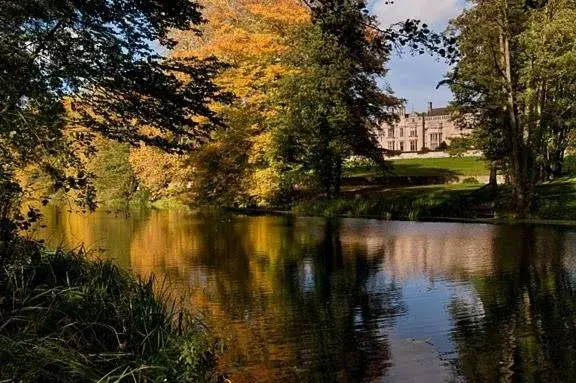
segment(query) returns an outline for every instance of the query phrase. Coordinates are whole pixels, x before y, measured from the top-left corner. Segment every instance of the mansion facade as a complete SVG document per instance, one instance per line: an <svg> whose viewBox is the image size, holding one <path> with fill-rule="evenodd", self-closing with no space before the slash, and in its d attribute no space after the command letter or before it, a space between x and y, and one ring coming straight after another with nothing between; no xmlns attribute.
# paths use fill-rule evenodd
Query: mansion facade
<svg viewBox="0 0 576 383"><path fill-rule="evenodd" d="M378 135L378 140L381 147L389 150L403 152L417 152L424 149L437 150L442 142L448 143L453 138L462 136L466 131L456 127L447 108L433 108L432 103L429 103L428 111L424 113L413 112L408 114L404 111L401 113L399 121L392 125L385 123Z"/></svg>

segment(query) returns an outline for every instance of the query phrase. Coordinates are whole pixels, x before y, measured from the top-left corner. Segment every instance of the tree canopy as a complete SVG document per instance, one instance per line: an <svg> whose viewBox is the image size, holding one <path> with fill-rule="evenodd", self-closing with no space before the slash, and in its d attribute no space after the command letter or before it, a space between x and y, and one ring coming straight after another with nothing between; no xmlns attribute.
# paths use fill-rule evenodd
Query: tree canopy
<svg viewBox="0 0 576 383"><path fill-rule="evenodd" d="M2 160L3 164L27 161L36 158L46 150L64 151L56 144L61 143L62 131L67 116L64 105L66 100L76 113L73 124L89 129L75 135L75 139L89 141L89 132L97 131L109 137L134 144L145 141L173 150L207 136L212 126L220 122L209 106L212 100L222 100L225 96L211 80L223 66L214 59L165 60L157 51L173 48L177 42L169 36L172 29L193 31L204 22L198 4L187 0L153 1L63 1L11 0L0 3L0 78L3 85L0 91L0 138L2 142ZM149 126L158 129L158 134L142 133L141 126Z"/></svg>
<svg viewBox="0 0 576 383"><path fill-rule="evenodd" d="M529 213L534 185L538 182L560 174L560 166L574 126L574 100L573 95L576 78L572 69L575 61L576 35L572 26L576 18L576 2L569 0L553 0L531 4L518 0L473 0L472 6L453 22L452 30L458 37L459 61L448 78L455 96L454 107L463 114L471 114L473 126L482 131L481 135L487 157L504 160L509 168L514 194L514 209L517 216L522 217Z"/></svg>

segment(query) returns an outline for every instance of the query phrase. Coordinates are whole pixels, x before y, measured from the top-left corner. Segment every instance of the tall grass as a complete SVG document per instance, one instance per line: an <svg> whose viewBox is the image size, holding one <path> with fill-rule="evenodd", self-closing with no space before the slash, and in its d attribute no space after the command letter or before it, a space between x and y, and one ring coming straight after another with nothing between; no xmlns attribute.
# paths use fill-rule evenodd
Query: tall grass
<svg viewBox="0 0 576 383"><path fill-rule="evenodd" d="M41 248L21 247L26 253L14 254L18 248L14 246L10 261L4 262L0 275L0 381L35 382L39 381L62 382L117 382L121 381L144 382L207 382L212 376L217 347L202 324L185 310L178 308L161 287L156 286L154 278L138 279L106 260L89 260L83 252L58 251L49 253Z"/></svg>

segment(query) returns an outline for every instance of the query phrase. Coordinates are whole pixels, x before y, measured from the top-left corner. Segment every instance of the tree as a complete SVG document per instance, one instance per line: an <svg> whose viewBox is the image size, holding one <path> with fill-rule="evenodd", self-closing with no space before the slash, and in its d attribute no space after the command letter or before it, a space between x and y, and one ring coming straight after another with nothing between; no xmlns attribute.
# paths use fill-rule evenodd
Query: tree
<svg viewBox="0 0 576 383"><path fill-rule="evenodd" d="M383 122L393 122L402 101L392 96L391 91L380 86L376 80L386 75L386 63L394 47L410 44L410 48L422 53L427 49L446 55L446 51L435 46L443 40L417 21L409 20L396 28L380 29L375 17L369 15L366 2L359 0L336 1L332 0L305 1L311 10L314 27L305 33L300 47L294 47L292 61L300 64L296 73L285 82L279 98L288 100L285 107L280 108L279 126L284 124L279 145L286 161L301 165L304 170L313 171L328 196L339 196L342 174L342 161L352 154L370 158L385 168L384 157L386 151L379 148L375 135Z"/></svg>
<svg viewBox="0 0 576 383"><path fill-rule="evenodd" d="M379 121L386 118L392 121L394 108L400 105L400 101L379 89L374 81L368 81L368 74L360 73L357 63L346 49L341 46L333 35L323 32L319 25L306 27L294 41L298 43L288 56L289 61L299 64L298 72L281 80L282 85L278 93L278 103L282 104L276 120L274 129L278 154L290 168L298 167L305 172L311 172L328 196L337 196L340 192L343 161L352 154L364 155L382 164L384 157L376 142L375 132Z"/></svg>
<svg viewBox="0 0 576 383"><path fill-rule="evenodd" d="M553 0L528 4L519 0L473 0L472 6L453 22L452 29L458 36L459 60L449 79L455 98L454 106L464 114L469 113L474 116L476 127L482 131L488 158L503 159L507 163L513 189L515 215L521 219L529 213L534 186L537 182L559 173L561 160L574 122L574 102L571 96L576 77L571 69L574 64L574 47L576 43L576 36L571 26L576 19L573 0Z"/></svg>
<svg viewBox="0 0 576 383"><path fill-rule="evenodd" d="M123 144L113 141L107 140L99 146L101 147L87 166L89 170L93 172L95 176L94 184L97 194L98 200L109 203L113 201L129 201L137 188L137 180L129 161L130 148L127 144Z"/></svg>
<svg viewBox="0 0 576 383"><path fill-rule="evenodd" d="M296 68L282 58L292 44L293 30L310 23L310 12L299 0L216 0L205 2L205 13L209 22L202 26L202 37L190 31L175 33L179 45L171 54L173 58L214 55L229 65L218 77L216 81L225 90L233 93L236 97L234 104L226 106L218 105L219 116L225 121L228 132L216 131L211 138L216 141L201 148L190 156L193 169L194 185L197 197L210 196L210 200L231 203L268 205L276 202L282 193L280 169L271 154L272 136L268 123L276 115L278 107L273 100L280 80ZM242 148L245 152L240 154L235 148Z"/></svg>
<svg viewBox="0 0 576 383"><path fill-rule="evenodd" d="M154 201L164 198L181 198L187 188L187 185L190 180L190 171L185 165L183 159L184 155L180 155L166 152L154 146L143 145L137 148L132 148L129 157L129 161L138 180L140 188L144 190L151 200Z"/></svg>
<svg viewBox="0 0 576 383"><path fill-rule="evenodd" d="M85 144L93 141L93 132L98 132L107 137L137 145L144 142L172 151L180 151L205 140L214 126L222 123L210 106L213 101L224 102L228 97L212 81L223 66L213 58L165 59L152 47L173 48L177 42L168 34L173 30L197 30L197 26L204 22L197 3L185 0L154 1L150 0L66 1L8 0L0 3L0 156L2 174L8 177L15 167L56 155L63 157L63 164L79 165L77 148L71 146L69 139ZM69 105L75 113L66 113L65 103ZM65 125L70 126L69 135L63 131ZM74 179L83 179L81 172Z"/></svg>

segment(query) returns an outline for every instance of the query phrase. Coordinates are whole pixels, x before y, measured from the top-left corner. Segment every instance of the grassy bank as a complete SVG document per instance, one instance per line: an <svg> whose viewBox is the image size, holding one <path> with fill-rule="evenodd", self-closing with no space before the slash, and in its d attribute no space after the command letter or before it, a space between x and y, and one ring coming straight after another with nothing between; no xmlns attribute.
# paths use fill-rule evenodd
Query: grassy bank
<svg viewBox="0 0 576 383"><path fill-rule="evenodd" d="M412 187L392 188L365 193L352 197L330 200L320 198L313 200L302 201L294 206L293 212L298 215L333 217L339 216L358 217L370 217L386 219L413 220L432 218L506 218L512 202L509 198L510 190L502 186L497 189L491 189L478 184L447 184ZM551 183L540 185L536 188L530 219L537 220L553 220L572 221L576 220L576 178L565 178Z"/></svg>
<svg viewBox="0 0 576 383"><path fill-rule="evenodd" d="M493 199L492 192L481 188L479 184L456 184L452 185L435 185L389 189L375 193L361 195L359 198L345 198L330 200L321 198L314 200L303 201L294 206L293 212L298 215L305 215L331 217L341 216L358 217L370 217L386 219L407 220L415 220L428 217L470 217L476 215L482 215L483 204L489 203Z"/></svg>
<svg viewBox="0 0 576 383"><path fill-rule="evenodd" d="M446 158L423 158L396 160L392 160L392 164L394 168L394 172L399 175L413 175L411 176L441 174L444 172L449 172L461 176L484 176L489 175L489 168L487 163L484 159L477 157L450 157Z"/></svg>
<svg viewBox="0 0 576 383"><path fill-rule="evenodd" d="M144 382L201 382L209 379L213 371L215 346L202 325L185 310L177 309L166 294L156 287L153 279L139 280L109 261L88 259L82 252L48 252L36 244L18 239L10 243L3 243L1 248L0 299L0 381L31 382L114 382L121 381Z"/></svg>
<svg viewBox="0 0 576 383"><path fill-rule="evenodd" d="M536 188L534 198L532 210L533 212L533 218L538 219L561 220L576 220L576 178L567 177L547 184L540 185Z"/></svg>

